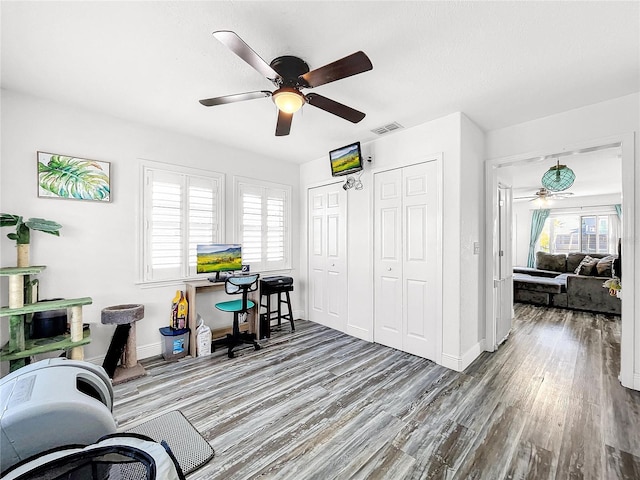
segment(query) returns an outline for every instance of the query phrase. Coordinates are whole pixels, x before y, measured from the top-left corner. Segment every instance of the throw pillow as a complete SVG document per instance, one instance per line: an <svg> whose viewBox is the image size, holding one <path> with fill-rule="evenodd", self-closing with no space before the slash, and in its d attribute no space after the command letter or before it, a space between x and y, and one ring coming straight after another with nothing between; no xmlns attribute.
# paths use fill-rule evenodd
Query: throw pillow
<svg viewBox="0 0 640 480"><path fill-rule="evenodd" d="M612 265L616 257L612 255L603 258L598 261L596 268L598 276L607 277L612 277L613 275L612 269Z"/></svg>
<svg viewBox="0 0 640 480"><path fill-rule="evenodd" d="M587 254L580 263L576 269L574 273L581 275L587 275L585 276L591 275L598 262L598 259L593 258Z"/></svg>
<svg viewBox="0 0 640 480"><path fill-rule="evenodd" d="M536 268L542 270L562 272L566 272L566 254L550 254L539 250L536 254Z"/></svg>

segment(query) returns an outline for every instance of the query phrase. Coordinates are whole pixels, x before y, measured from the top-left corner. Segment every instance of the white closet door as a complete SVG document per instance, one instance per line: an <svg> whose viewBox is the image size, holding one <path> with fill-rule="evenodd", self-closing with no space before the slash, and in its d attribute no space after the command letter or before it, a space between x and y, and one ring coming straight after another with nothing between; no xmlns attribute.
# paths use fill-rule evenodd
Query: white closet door
<svg viewBox="0 0 640 480"><path fill-rule="evenodd" d="M426 358L436 359L436 336L438 317L437 299L441 291L437 277L437 240L438 236L437 221L437 166L435 161L377 173L374 182L375 201L374 250L375 303L374 328L374 341L395 348Z"/></svg>
<svg viewBox="0 0 640 480"><path fill-rule="evenodd" d="M340 184L335 184L309 189L309 215L309 243L308 247L309 255L309 275L310 303L309 314L310 320L342 331L346 330L347 302L346 209L347 194Z"/></svg>
<svg viewBox="0 0 640 480"><path fill-rule="evenodd" d="M374 183L375 209L374 229L375 233L374 250L375 305L374 324L374 338L375 342L398 349L402 349L402 301L403 297L402 284L402 172L399 168L376 174Z"/></svg>
<svg viewBox="0 0 640 480"><path fill-rule="evenodd" d="M436 278L437 228L437 175L435 162L428 162L403 168L403 228L404 242L403 271L403 350L418 356L435 359L436 307L436 296L439 289Z"/></svg>

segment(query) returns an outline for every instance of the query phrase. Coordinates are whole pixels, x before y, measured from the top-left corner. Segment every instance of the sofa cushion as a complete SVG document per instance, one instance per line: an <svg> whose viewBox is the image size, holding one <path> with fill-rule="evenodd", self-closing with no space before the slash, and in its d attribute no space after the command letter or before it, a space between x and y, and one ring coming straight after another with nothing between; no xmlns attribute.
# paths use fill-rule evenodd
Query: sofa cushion
<svg viewBox="0 0 640 480"><path fill-rule="evenodd" d="M596 268L598 276L607 277L613 277L612 266L614 261L616 257L612 255L603 258L598 261Z"/></svg>
<svg viewBox="0 0 640 480"><path fill-rule="evenodd" d="M570 252L567 256L567 272L574 273L580 264L580 263L584 258L587 254L578 252Z"/></svg>
<svg viewBox="0 0 640 480"><path fill-rule="evenodd" d="M544 293L549 293L554 294L562 292L563 288L566 284L566 279L560 280L554 278L550 278L537 276L533 276L525 274L514 273L513 277L514 289L519 290L526 290Z"/></svg>
<svg viewBox="0 0 640 480"><path fill-rule="evenodd" d="M586 255L575 270L574 273L580 275L587 275L585 276L593 275L593 272L597 273L596 267L599 260L588 255Z"/></svg>
<svg viewBox="0 0 640 480"><path fill-rule="evenodd" d="M521 273L529 275L554 278L558 275L558 271L554 271L542 270L531 267L516 267L512 268L514 273Z"/></svg>
<svg viewBox="0 0 640 480"><path fill-rule="evenodd" d="M570 273L575 273L575 271L584 257L588 255L593 258L600 259L609 255L609 254L584 253L584 252L571 252L567 254L567 267L566 271Z"/></svg>
<svg viewBox="0 0 640 480"><path fill-rule="evenodd" d="M560 272L562 273L567 271L566 266L566 254L552 254L544 252L538 251L536 254L536 268L542 270L548 270Z"/></svg>

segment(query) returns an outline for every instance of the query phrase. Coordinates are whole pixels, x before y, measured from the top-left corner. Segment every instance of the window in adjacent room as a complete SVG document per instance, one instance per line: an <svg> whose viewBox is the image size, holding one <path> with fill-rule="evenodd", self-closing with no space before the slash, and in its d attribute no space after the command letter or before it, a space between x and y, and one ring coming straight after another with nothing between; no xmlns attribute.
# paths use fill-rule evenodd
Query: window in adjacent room
<svg viewBox="0 0 640 480"><path fill-rule="evenodd" d="M235 185L237 212L235 220L237 242L242 244L242 250L243 264L249 264L252 271L258 272L290 268L290 209L291 187L283 185L246 178L235 177Z"/></svg>
<svg viewBox="0 0 640 480"><path fill-rule="evenodd" d="M196 276L196 244L201 243L221 242L223 238L224 184L224 174L204 170L147 162L142 163L143 192L143 217L141 241L142 247L142 280L149 282L190 278Z"/></svg>
<svg viewBox="0 0 640 480"><path fill-rule="evenodd" d="M564 253L575 252L613 254L617 252L616 246L619 235L620 221L613 207L609 208L598 208L591 212L586 209L576 213L565 211L555 213L552 211L546 221L539 239L539 250L551 253Z"/></svg>

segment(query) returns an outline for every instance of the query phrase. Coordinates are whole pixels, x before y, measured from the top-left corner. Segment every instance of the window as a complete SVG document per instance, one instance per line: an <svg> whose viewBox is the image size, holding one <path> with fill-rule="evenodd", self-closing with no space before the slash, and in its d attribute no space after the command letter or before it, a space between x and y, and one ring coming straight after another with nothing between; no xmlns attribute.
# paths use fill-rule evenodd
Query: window
<svg viewBox="0 0 640 480"><path fill-rule="evenodd" d="M290 268L290 205L291 187L245 178L236 177L235 182L237 211L236 222L236 239L242 246L243 264L249 264L252 271L266 271Z"/></svg>
<svg viewBox="0 0 640 480"><path fill-rule="evenodd" d="M589 213L556 213L552 212L545 222L539 241L539 249L549 253L564 253L580 251L586 253L615 253L619 231L620 221L615 213L608 213L608 208L604 211Z"/></svg>
<svg viewBox="0 0 640 480"><path fill-rule="evenodd" d="M150 162L143 162L142 167L143 184L142 265L141 279L148 282L189 278L196 275L196 244L218 242L222 239L222 224L224 175L213 172Z"/></svg>

